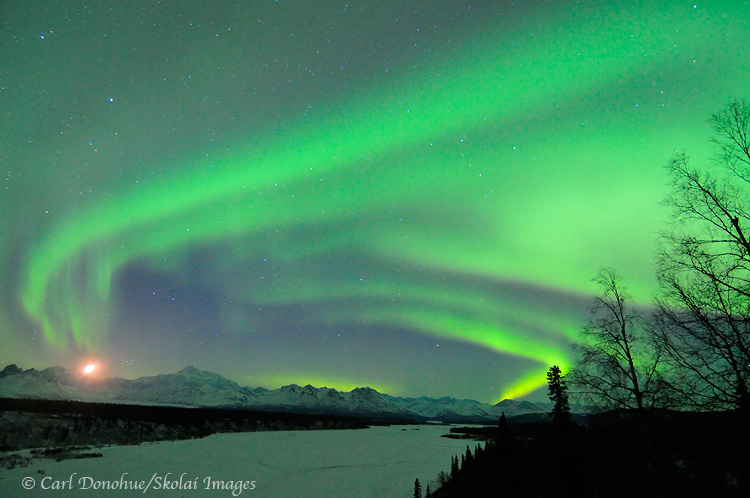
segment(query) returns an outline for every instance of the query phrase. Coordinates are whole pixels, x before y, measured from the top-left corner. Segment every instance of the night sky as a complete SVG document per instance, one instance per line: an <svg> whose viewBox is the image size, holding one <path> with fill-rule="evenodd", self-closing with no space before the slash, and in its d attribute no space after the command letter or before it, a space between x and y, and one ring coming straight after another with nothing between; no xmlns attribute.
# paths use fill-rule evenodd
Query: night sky
<svg viewBox="0 0 750 498"><path fill-rule="evenodd" d="M747 2L637 1L325 1L260 1L4 2L0 17L0 363L30 367L99 365L98 375L130 378L176 371L190 364L222 374L244 385L274 387L292 383L348 389L366 385L394 395L467 397L494 403L505 397L544 397L545 372L551 364L571 367L571 348L597 289L591 281L601 267L615 267L638 302L646 305L656 292L654 265L658 234L669 216L661 202L670 189L666 164L676 150L685 150L698 166L711 157L709 116L733 98L750 97L750 7Z"/></svg>

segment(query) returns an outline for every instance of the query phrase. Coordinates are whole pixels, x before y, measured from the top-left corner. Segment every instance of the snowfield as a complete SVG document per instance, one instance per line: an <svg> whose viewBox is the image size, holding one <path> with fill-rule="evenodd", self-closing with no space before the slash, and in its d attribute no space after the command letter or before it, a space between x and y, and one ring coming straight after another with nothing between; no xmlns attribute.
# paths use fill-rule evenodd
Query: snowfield
<svg viewBox="0 0 750 498"><path fill-rule="evenodd" d="M289 431L216 434L202 439L152 443L135 446L111 446L91 450L102 453L104 457L60 461L34 459L29 466L0 471L0 496L7 498L20 497L107 497L142 496L165 497L220 497L243 496L277 498L291 497L364 498L408 497L413 495L414 480L419 477L424 493L427 483L434 481L440 471L449 471L451 456L463 453L468 445L473 449L477 442L439 437L449 432L448 426L419 425L380 427L356 430ZM121 486L120 481L132 489L102 490L102 486Z"/></svg>

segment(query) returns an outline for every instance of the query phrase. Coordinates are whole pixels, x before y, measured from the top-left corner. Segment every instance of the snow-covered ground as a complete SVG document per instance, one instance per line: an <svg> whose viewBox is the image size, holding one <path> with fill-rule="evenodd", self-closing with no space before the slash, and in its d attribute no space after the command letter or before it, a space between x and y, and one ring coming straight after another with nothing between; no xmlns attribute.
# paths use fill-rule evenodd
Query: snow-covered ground
<svg viewBox="0 0 750 498"><path fill-rule="evenodd" d="M449 431L447 426L420 425L381 427L358 430L293 431L217 434L203 439L153 443L136 446L114 446L93 450L103 453L102 458L57 461L35 459L29 466L0 471L0 497L83 497L87 496L222 497L241 496L279 498L288 497L323 498L412 497L414 480L419 477L423 490L442 471L449 471L452 455L464 452L468 443L473 450L476 442L439 437ZM121 490L111 491L94 490L95 483L118 483L143 481L142 486L151 485L146 491ZM210 481L223 483L226 489L205 489ZM177 489L164 489L165 480ZM74 489L52 489L70 486Z"/></svg>

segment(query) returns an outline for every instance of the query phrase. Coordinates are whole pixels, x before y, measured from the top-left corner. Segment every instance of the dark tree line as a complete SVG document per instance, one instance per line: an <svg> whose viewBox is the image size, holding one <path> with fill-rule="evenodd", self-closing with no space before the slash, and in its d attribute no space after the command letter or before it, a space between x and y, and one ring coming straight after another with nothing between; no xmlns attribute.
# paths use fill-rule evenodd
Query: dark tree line
<svg viewBox="0 0 750 498"><path fill-rule="evenodd" d="M436 488L427 487L430 498L454 498L502 496L599 498L652 497L668 498L744 497L746 488L739 483L748 468L738 456L747 449L737 444L728 445L727 440L733 436L731 414L664 411L655 413L650 423L653 433L651 444L647 447L642 444L642 425L636 409L626 412L606 412L590 416L586 428L570 424L564 432L549 418L547 423L527 422L518 419L504 420L491 432L474 428L452 431L485 438L485 443L451 458L449 472L443 472L438 476Z"/></svg>

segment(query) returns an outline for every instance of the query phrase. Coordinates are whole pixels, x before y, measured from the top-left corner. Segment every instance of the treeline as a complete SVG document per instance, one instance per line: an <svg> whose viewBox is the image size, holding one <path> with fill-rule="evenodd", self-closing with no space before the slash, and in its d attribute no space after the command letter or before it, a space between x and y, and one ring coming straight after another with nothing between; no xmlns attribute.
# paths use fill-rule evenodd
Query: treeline
<svg viewBox="0 0 750 498"><path fill-rule="evenodd" d="M572 425L562 432L554 423L505 423L503 427L495 428L483 445L468 446L465 453L450 460L450 470L439 475L436 483L422 487L413 496L420 498L459 498L507 496L592 498L597 497L725 497L738 498L746 496L748 459L745 445L735 437L738 421L737 412L709 413L654 411L649 413L648 431L644 433L642 420L632 411L614 411L591 416L586 427ZM464 430L469 434L477 434L474 428Z"/></svg>
<svg viewBox="0 0 750 498"><path fill-rule="evenodd" d="M274 430L340 429L364 428L378 421L354 417L329 415L269 412L214 408L189 408L166 406L152 406L81 402L76 401L18 399L0 398L0 450L6 451L32 447L113 444L137 444L143 442L204 437L214 433Z"/></svg>

